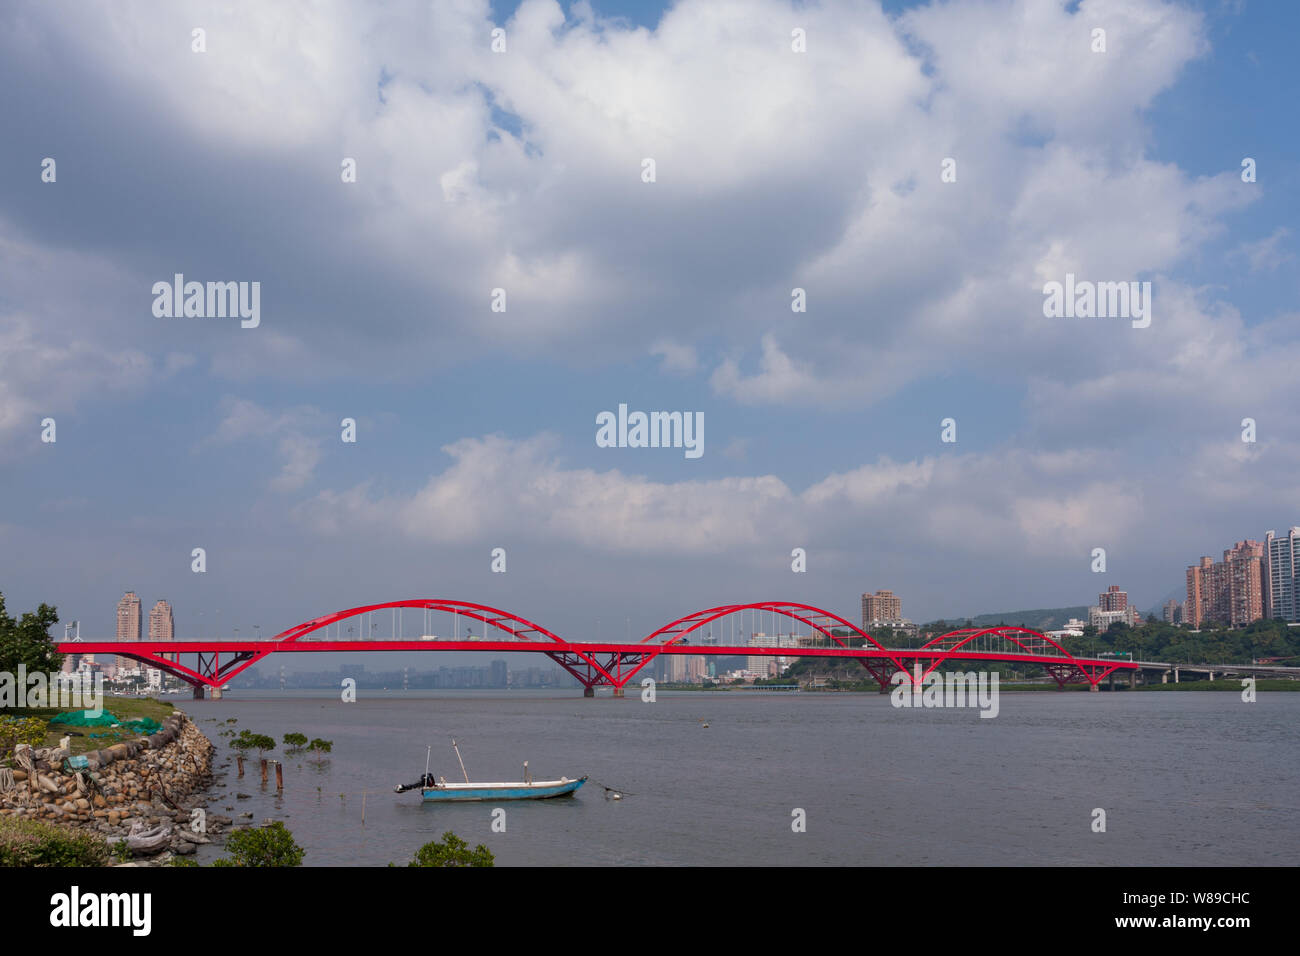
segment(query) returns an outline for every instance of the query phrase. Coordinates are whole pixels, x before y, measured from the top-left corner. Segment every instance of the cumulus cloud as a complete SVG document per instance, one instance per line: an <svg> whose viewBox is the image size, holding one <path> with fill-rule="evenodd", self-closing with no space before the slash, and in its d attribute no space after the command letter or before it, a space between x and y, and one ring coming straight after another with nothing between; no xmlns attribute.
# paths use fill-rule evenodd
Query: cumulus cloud
<svg viewBox="0 0 1300 956"><path fill-rule="evenodd" d="M691 372L702 334L722 344L711 375L717 393L747 404L833 404L882 398L915 381L959 367L969 346L1002 336L1016 346L1004 360L1029 368L1059 350L1070 334L1035 321L1042 276L1072 269L1115 279L1171 269L1217 231L1217 217L1256 196L1226 175L1201 181L1143 155L1142 111L1207 49L1200 15L1167 3L1082 3L1077 11L1035 1L925 6L895 18L862 3L791 4L777 0L675 3L652 31L547 0L525 0L505 25L509 52L492 54L487 0L464 0L390 17L379 7L253 4L201 17L181 3L146 19L136 8L109 3L10 11L0 41L10 72L39 75L52 56L84 66L63 80L121 129L169 129L156 161L171 168L240 168L240 177L205 179L206 229L138 233L114 195L78 214L126 220L123 261L157 263L160 275L187 258L211 269L267 270L263 325L254 338L209 338L201 344L223 378L342 376L359 366L391 370L394 352L421 351L436 365L466 354L565 355L577 341L601 359L659 350L665 372ZM96 158L106 179L135 183L154 209L184 208L192 199L171 180L150 176L133 155L110 151ZM15 142L49 138L50 117L16 116ZM788 296L795 285L809 290L809 312L792 318ZM1090 52L1091 24L1108 24L1108 53ZM209 52L191 53L190 28L204 21ZM892 353L887 367L852 375L881 348ZM506 317L488 311L492 288L509 293ZM792 23L808 31L808 53L790 51ZM957 159L958 182L940 183L940 160ZM339 182L343 157L357 160L357 183ZM656 160L657 182L641 182L641 161ZM250 246L244 222L263 223Z"/></svg>
<svg viewBox="0 0 1300 956"><path fill-rule="evenodd" d="M296 517L315 534L348 537L367 529L430 542L460 543L484 537L536 540L596 553L691 555L728 554L740 559L773 541L841 542L870 527L872 538L970 553L983 550L990 541L1048 556L1081 549L1100 533L1127 540L1144 500L1138 482L1080 468L1056 454L963 455L896 462L886 457L846 472L832 472L799 493L771 473L704 480L656 481L623 471L564 467L551 436L514 440L495 435L457 441L443 449L453 462L412 495L376 494L368 482L340 491L322 491L296 508Z"/></svg>

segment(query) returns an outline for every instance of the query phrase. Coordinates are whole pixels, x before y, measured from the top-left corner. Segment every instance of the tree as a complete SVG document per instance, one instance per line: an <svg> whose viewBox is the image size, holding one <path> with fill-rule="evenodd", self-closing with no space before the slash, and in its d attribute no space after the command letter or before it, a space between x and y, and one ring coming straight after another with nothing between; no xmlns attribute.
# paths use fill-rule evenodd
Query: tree
<svg viewBox="0 0 1300 956"><path fill-rule="evenodd" d="M293 732L284 735L283 742L289 750L296 753L300 751L307 745L308 741L307 736L301 733Z"/></svg>
<svg viewBox="0 0 1300 956"><path fill-rule="evenodd" d="M448 830L443 835L441 841L427 843L418 850L408 867L494 867L494 856L488 848L480 843L471 851L467 843Z"/></svg>
<svg viewBox="0 0 1300 956"><path fill-rule="evenodd" d="M16 673L21 663L29 673L38 672L52 673L61 670L64 656L56 651L49 630L58 620L56 609L42 602L35 613L27 612L18 619L11 618L7 613L3 594L0 594L0 671Z"/></svg>
<svg viewBox="0 0 1300 956"><path fill-rule="evenodd" d="M305 851L297 845L292 836L281 821L276 821L269 826L256 829L239 830L231 834L226 843L226 850L231 856L216 860L213 865L223 867L296 867L301 865Z"/></svg>
<svg viewBox="0 0 1300 956"><path fill-rule="evenodd" d="M314 761L319 767L324 761L324 754L332 752L332 742L318 738L314 738L308 746L308 750L314 754Z"/></svg>
<svg viewBox="0 0 1300 956"><path fill-rule="evenodd" d="M259 753L259 759L267 750L273 750L276 745L274 739L268 735L254 733L244 728L232 742L232 746L244 752L250 749L256 749Z"/></svg>

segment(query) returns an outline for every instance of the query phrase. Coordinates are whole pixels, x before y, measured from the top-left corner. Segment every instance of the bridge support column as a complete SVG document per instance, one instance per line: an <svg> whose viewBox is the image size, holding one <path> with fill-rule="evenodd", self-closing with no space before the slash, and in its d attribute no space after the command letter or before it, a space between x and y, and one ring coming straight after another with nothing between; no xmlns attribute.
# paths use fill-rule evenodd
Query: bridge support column
<svg viewBox="0 0 1300 956"><path fill-rule="evenodd" d="M613 688L612 696L618 698L624 698L624 687L618 686Z"/></svg>
<svg viewBox="0 0 1300 956"><path fill-rule="evenodd" d="M1109 676L1108 683L1108 690L1113 691L1115 690L1115 676L1113 671Z"/></svg>
<svg viewBox="0 0 1300 956"><path fill-rule="evenodd" d="M1135 689L1138 685L1138 671L1134 670L1129 672L1129 685L1130 689Z"/></svg>
<svg viewBox="0 0 1300 956"><path fill-rule="evenodd" d="M1100 688L1099 687L1099 683L1092 682L1089 687L1090 692L1099 692Z"/></svg>
<svg viewBox="0 0 1300 956"><path fill-rule="evenodd" d="M1215 678L1214 677L1214 673L1211 669L1211 671L1209 671L1209 676L1208 678L1210 682L1213 682Z"/></svg>
<svg viewBox="0 0 1300 956"><path fill-rule="evenodd" d="M1174 683L1176 684L1180 682L1179 678L1180 678L1179 668L1174 668L1173 675L1174 673Z"/></svg>
<svg viewBox="0 0 1300 956"><path fill-rule="evenodd" d="M212 687L210 693L210 699L215 701L223 699L223 690L219 687Z"/></svg>
<svg viewBox="0 0 1300 956"><path fill-rule="evenodd" d="M203 700L204 698L203 684L196 684L192 686L193 698L195 700Z"/></svg>
<svg viewBox="0 0 1300 956"><path fill-rule="evenodd" d="M593 698L595 695L593 686L588 685L584 687L583 694L584 698Z"/></svg>

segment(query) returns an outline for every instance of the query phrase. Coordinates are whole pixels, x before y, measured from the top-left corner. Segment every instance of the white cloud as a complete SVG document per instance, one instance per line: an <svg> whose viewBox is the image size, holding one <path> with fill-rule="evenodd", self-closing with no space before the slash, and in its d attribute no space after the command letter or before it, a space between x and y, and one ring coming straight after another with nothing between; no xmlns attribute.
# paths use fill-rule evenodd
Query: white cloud
<svg viewBox="0 0 1300 956"><path fill-rule="evenodd" d="M412 495L375 495L369 482L343 491L323 491L299 505L294 514L316 534L346 537L367 529L429 542L461 543L481 539L542 541L553 547L596 553L691 555L724 554L746 563L771 542L812 541L822 547L860 532L878 544L893 542L946 549L948 555L978 553L994 542L1007 549L1051 556L1084 552L1100 533L1112 541L1131 539L1144 497L1135 483L1083 467L1067 470L1069 458L1021 453L931 457L908 462L881 460L844 473L832 473L798 493L772 474L704 480L655 481L618 470L568 469L557 459L554 440L545 436L519 441L492 436L459 441L443 448L453 462Z"/></svg>

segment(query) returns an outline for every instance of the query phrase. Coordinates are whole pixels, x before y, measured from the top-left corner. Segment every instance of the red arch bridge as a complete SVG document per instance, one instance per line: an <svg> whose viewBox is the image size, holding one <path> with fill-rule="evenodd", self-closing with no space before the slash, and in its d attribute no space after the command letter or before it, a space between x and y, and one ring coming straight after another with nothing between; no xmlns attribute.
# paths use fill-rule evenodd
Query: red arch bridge
<svg viewBox="0 0 1300 956"><path fill-rule="evenodd" d="M597 686L612 687L616 696L645 666L660 655L759 656L855 658L885 690L899 671L912 683L951 661L1031 664L1041 667L1060 685L1086 682L1095 691L1099 682L1119 670L1137 670L1133 661L1075 656L1043 633L1014 626L956 629L915 648L886 648L857 626L831 612L796 602L762 602L717 606L680 617L634 643L570 642L540 625L499 608L455 600L414 599L355 607L306 621L268 639L253 641L58 642L59 651L66 654L110 654L128 658L173 674L192 685L197 699L206 685L216 697L226 683L253 664L275 653L413 651L528 652L545 654L580 681L589 697ZM785 645L754 644L745 639L746 630L756 639L765 614L772 620L772 635L789 626ZM423 627L417 640L404 638L407 612L420 611ZM432 635L430 625L436 614L451 615L452 637ZM390 638L373 636L390 618ZM472 634L476 621L482 633Z"/></svg>

